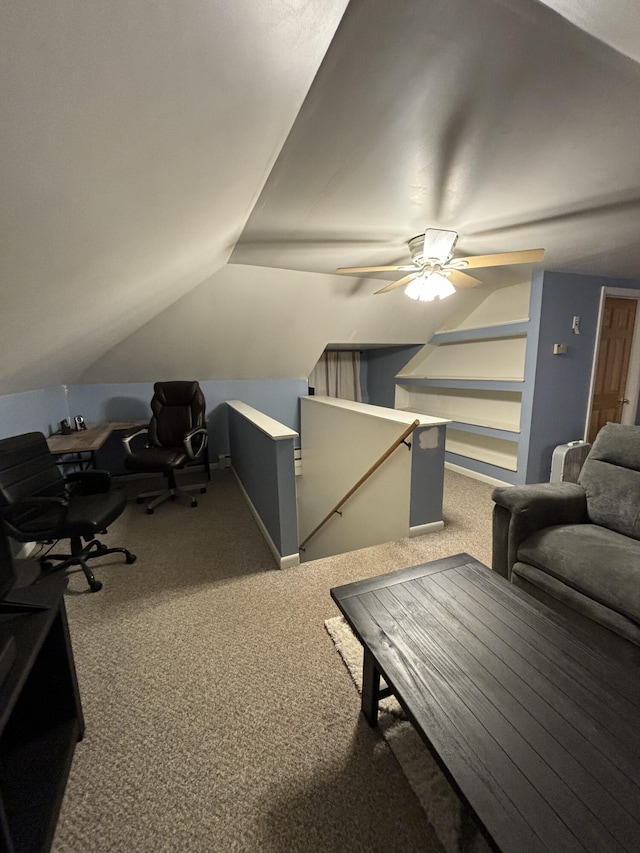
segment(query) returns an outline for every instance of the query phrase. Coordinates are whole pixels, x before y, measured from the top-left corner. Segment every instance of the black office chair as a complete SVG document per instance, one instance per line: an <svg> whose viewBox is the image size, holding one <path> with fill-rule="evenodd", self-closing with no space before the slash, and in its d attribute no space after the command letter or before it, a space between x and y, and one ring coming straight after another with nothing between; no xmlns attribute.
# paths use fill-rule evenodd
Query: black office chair
<svg viewBox="0 0 640 853"><path fill-rule="evenodd" d="M191 461L201 458L208 481L210 477L207 430L205 424L206 402L198 381L155 382L151 408L153 413L149 426L131 430L123 439L126 453L125 465L130 471L137 472L162 473L168 480L166 489L142 493L136 499L139 504L150 498L156 498L147 505L147 514L153 514L155 508L168 499L176 499L179 495L188 498L192 507L197 506L197 500L190 493L194 491L206 492L206 484L200 483L180 488L176 485L175 472L183 468ZM146 434L146 446L136 450L133 443L135 438Z"/></svg>
<svg viewBox="0 0 640 853"><path fill-rule="evenodd" d="M136 556L123 547L109 548L94 538L96 533L103 532L122 512L126 505L126 498L122 492L110 491L110 476L108 472L92 470L75 472L64 478L60 472L42 433L33 432L0 440L0 519L4 533L19 542L39 542L62 539L70 539L71 554L46 554L39 559L43 571L59 571L78 565L84 573L92 593L102 589L102 583L96 579L87 561L93 558L112 553L123 553L128 564L136 561Z"/></svg>

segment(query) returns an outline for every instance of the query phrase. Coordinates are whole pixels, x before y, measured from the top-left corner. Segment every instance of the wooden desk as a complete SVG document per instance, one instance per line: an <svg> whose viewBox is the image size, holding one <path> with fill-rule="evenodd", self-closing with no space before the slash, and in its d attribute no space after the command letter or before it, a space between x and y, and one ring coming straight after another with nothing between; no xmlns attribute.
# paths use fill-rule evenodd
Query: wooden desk
<svg viewBox="0 0 640 853"><path fill-rule="evenodd" d="M52 454L59 456L72 455L76 456L75 462L79 462L90 467L95 467L95 453L104 445L114 429L111 424L101 424L82 430L75 430L66 435L56 434L47 438L48 447Z"/></svg>
<svg viewBox="0 0 640 853"><path fill-rule="evenodd" d="M458 555L332 589L330 593L364 648L362 710L371 725L377 724L378 699L388 691L381 687L381 675L462 799L470 806L492 849L509 853L608 853L640 850L640 690L638 648L585 619L570 622L465 554Z"/></svg>
<svg viewBox="0 0 640 853"><path fill-rule="evenodd" d="M68 462L79 463L87 467L96 467L96 452L100 450L114 431L129 429L140 424L135 422L108 422L87 427L85 430L74 430L69 434L55 434L47 438L47 442L50 452L56 456L73 455L77 458Z"/></svg>

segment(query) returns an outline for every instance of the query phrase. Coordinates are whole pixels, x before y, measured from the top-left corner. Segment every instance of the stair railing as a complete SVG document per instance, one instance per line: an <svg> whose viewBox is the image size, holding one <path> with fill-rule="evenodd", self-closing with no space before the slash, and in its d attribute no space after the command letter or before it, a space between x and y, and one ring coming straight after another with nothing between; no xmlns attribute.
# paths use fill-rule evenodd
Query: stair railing
<svg viewBox="0 0 640 853"><path fill-rule="evenodd" d="M329 520L336 513L340 514L340 509L344 504L375 472L391 455L400 444L405 443L407 439L419 424L419 420L414 420L403 432L376 461L358 481L352 487L335 506L303 541L299 546L299 551L304 551L304 547L320 530Z"/></svg>

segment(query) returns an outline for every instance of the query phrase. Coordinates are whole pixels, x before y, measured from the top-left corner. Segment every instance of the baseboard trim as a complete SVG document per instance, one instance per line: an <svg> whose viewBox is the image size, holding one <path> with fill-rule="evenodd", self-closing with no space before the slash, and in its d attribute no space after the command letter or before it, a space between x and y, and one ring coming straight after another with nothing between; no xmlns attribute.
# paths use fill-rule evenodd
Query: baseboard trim
<svg viewBox="0 0 640 853"><path fill-rule="evenodd" d="M435 532L442 530L444 527L444 520L433 522L415 526L409 528L409 536L413 537Z"/></svg>
<svg viewBox="0 0 640 853"><path fill-rule="evenodd" d="M299 553L293 554L281 557L279 563L280 568L283 569L295 567L300 565L300 557Z"/></svg>
<svg viewBox="0 0 640 853"><path fill-rule="evenodd" d="M287 555L281 555L271 537L259 514L252 502L233 466L230 466L247 505L270 549L271 550L280 569L289 568L300 565L300 557L299 553Z"/></svg>
<svg viewBox="0 0 640 853"><path fill-rule="evenodd" d="M495 486L507 486L512 485L511 483L495 478L489 476L450 462L445 462L445 469L451 470L455 472L473 479Z"/></svg>

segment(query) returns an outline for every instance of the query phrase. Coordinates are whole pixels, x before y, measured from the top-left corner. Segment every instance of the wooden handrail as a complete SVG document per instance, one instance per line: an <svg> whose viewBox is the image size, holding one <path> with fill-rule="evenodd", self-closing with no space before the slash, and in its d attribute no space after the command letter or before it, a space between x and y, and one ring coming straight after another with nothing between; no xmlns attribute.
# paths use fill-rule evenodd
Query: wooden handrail
<svg viewBox="0 0 640 853"><path fill-rule="evenodd" d="M311 539L343 505L385 461L399 445L403 443L419 424L419 420L414 420L403 432L356 483L303 541L299 546L299 550L304 550L304 547Z"/></svg>

